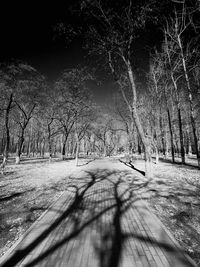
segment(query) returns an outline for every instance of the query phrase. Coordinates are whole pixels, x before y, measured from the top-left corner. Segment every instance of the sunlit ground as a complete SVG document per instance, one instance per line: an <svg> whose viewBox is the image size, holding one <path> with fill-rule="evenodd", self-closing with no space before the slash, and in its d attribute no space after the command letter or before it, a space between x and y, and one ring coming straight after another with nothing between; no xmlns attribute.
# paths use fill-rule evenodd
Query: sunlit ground
<svg viewBox="0 0 200 267"><path fill-rule="evenodd" d="M48 206L60 196L67 186L68 177L73 173L85 168L88 166L96 168L95 161L87 164L90 160L85 160L81 159L77 168L73 160L64 161L54 160L50 165L47 160L35 160L27 159L17 166L13 165L7 165L4 176L1 175L0 186L0 192L1 196L0 201L1 217L0 232L1 230L0 247L1 256L25 231L48 207ZM170 230L181 245L191 256L198 264L200 257L199 253L200 239L200 212L199 208L200 194L199 169L189 166L184 166L163 161L160 161L158 165L154 164L154 177L147 187L140 189L140 192L149 203L154 211L165 225ZM106 161L102 161L105 169L123 170L125 166L119 162L117 158L111 158ZM132 160L135 167L144 171L144 160ZM137 176L139 181L145 181L144 176L139 173L134 171L134 177ZM131 183L132 175L124 177L127 183ZM190 163L195 165L195 160L191 158Z"/></svg>

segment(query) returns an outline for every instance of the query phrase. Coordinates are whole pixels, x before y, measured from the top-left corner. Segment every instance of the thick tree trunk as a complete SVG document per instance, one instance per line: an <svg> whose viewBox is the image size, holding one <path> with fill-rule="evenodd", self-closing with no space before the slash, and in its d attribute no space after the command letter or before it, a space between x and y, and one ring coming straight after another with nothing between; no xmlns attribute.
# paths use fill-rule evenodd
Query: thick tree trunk
<svg viewBox="0 0 200 267"><path fill-rule="evenodd" d="M151 148L151 144L149 140L145 137L143 129L139 119L139 117L137 113L137 110L133 108L133 112L132 115L134 119L138 133L139 133L142 143L144 147L144 151L145 167L145 176L148 178L152 178L152 165Z"/></svg>
<svg viewBox="0 0 200 267"><path fill-rule="evenodd" d="M66 148L67 136L65 135L62 145L62 150L61 157L63 161L66 157Z"/></svg>
<svg viewBox="0 0 200 267"><path fill-rule="evenodd" d="M140 143L140 139L138 137L138 144L137 142L138 147L137 145L138 154L141 155L142 151L141 144Z"/></svg>
<svg viewBox="0 0 200 267"><path fill-rule="evenodd" d="M145 176L148 178L152 178L152 168L151 149L151 145L149 140L145 136L144 131L137 112L137 97L136 86L133 72L130 60L130 44L129 46L128 55L128 59L126 59L122 54L122 59L126 65L127 71L128 76L132 92L132 105L130 105L130 103L127 98L123 89L123 85L121 85L119 80L121 92L124 99L131 114L133 120L135 124L139 135L143 144L145 152ZM114 76L115 77L116 77L114 67L113 69L111 54L110 52L108 53L109 65Z"/></svg>
<svg viewBox="0 0 200 267"><path fill-rule="evenodd" d="M71 148L71 154L73 158L75 158L76 146L78 145L74 142L73 141L73 146Z"/></svg>
<svg viewBox="0 0 200 267"><path fill-rule="evenodd" d="M57 139L54 146L54 157L56 157L57 153Z"/></svg>
<svg viewBox="0 0 200 267"><path fill-rule="evenodd" d="M62 147L61 159L64 160L65 160L66 156L66 142L63 142Z"/></svg>
<svg viewBox="0 0 200 267"><path fill-rule="evenodd" d="M152 170L152 161L151 150L151 146L149 145L147 145L144 147L145 151L145 176L150 179L151 179L153 175Z"/></svg>
<svg viewBox="0 0 200 267"><path fill-rule="evenodd" d="M44 138L43 137L43 142L41 144L41 155L44 159L45 151L45 142L46 142Z"/></svg>
<svg viewBox="0 0 200 267"><path fill-rule="evenodd" d="M128 146L128 152L129 156L132 156L133 147L132 140L131 141L129 137Z"/></svg>
<svg viewBox="0 0 200 267"><path fill-rule="evenodd" d="M18 164L20 164L20 156L16 155L16 159L15 163Z"/></svg>
<svg viewBox="0 0 200 267"><path fill-rule="evenodd" d="M65 150L66 152L66 156L67 158L70 153L70 148L71 150L69 139L68 142L66 144L66 150Z"/></svg>
<svg viewBox="0 0 200 267"><path fill-rule="evenodd" d="M155 145L155 163L158 164L159 162L159 151L157 145Z"/></svg>
<svg viewBox="0 0 200 267"><path fill-rule="evenodd" d="M127 65L128 71L128 75L132 90L133 98L132 103L132 107L131 111L133 120L135 124L139 135L141 139L142 143L144 147L145 159L145 176L148 178L152 178L152 165L151 148L151 144L147 137L145 137L144 131L137 112L137 102L136 87L133 73L130 62L128 60Z"/></svg>
<svg viewBox="0 0 200 267"><path fill-rule="evenodd" d="M186 153L189 157L192 153L192 149L190 137L190 133L187 129L186 136Z"/></svg>
<svg viewBox="0 0 200 267"><path fill-rule="evenodd" d="M26 156L29 157L30 157L31 149L31 145L30 136L29 136L27 144L27 151Z"/></svg>
<svg viewBox="0 0 200 267"><path fill-rule="evenodd" d="M16 155L16 162L14 163L19 164L20 163L20 159L21 157L22 151L24 140L24 134L23 132L19 139L17 144Z"/></svg>
<svg viewBox="0 0 200 267"><path fill-rule="evenodd" d="M156 162L154 163L158 164L159 162L159 152L157 146L156 149Z"/></svg>
<svg viewBox="0 0 200 267"><path fill-rule="evenodd" d="M133 140L132 142L133 136L132 137L133 134L130 129L130 128L126 122L126 131L128 138L128 146L127 151L129 155L130 159L132 155L133 145Z"/></svg>
<svg viewBox="0 0 200 267"><path fill-rule="evenodd" d="M159 153L158 144L157 137L155 134L155 139L152 143L153 147L154 147L155 155L155 164L158 164L159 162Z"/></svg>

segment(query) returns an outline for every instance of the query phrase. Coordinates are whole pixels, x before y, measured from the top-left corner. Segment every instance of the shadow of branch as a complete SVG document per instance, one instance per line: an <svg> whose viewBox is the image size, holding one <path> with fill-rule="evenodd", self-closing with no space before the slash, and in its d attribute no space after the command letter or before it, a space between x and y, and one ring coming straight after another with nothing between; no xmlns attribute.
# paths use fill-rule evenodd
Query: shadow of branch
<svg viewBox="0 0 200 267"><path fill-rule="evenodd" d="M129 163L122 161L120 158L119 160L120 162L131 168L135 170L144 176L145 176L145 172L138 169L130 162L132 161L127 162Z"/></svg>

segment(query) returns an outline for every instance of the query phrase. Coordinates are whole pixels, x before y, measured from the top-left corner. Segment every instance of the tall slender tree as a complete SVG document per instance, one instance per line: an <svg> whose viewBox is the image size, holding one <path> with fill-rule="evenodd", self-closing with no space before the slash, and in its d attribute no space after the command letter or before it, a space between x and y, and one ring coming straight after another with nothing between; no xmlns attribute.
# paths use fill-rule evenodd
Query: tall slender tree
<svg viewBox="0 0 200 267"><path fill-rule="evenodd" d="M193 135L196 153L198 162L198 166L200 167L200 154L198 146L197 128L194 107L194 102L189 72L190 68L189 69L190 63L190 57L191 53L189 53L189 48L192 49L194 48L190 45L191 41L192 40L188 41L188 34L191 38L196 39L197 34L196 30L197 30L195 18L199 16L200 12L198 8L188 6L184 1L180 8L174 10L174 15L167 19L166 24L166 37L168 42L172 43L177 56L180 59L182 70L183 75L185 79L185 82L188 99L190 116Z"/></svg>
<svg viewBox="0 0 200 267"><path fill-rule="evenodd" d="M87 44L90 52L103 58L107 63L113 76L121 91L122 95L131 115L131 117L136 126L140 138L144 147L145 155L145 161L146 177L152 177L151 148L150 141L145 132L141 123L137 108L137 93L136 70L134 64L134 59L136 58L135 43L140 34L144 29L148 21L153 20L156 7L155 2L153 5L153 1L141 1L136 3L131 1L120 1L116 2L110 1L98 1L82 1L82 12L87 14L89 30L87 32ZM128 81L127 86L128 84L131 94L131 98L128 99L124 90L121 76L125 76ZM94 23L90 24L92 20Z"/></svg>

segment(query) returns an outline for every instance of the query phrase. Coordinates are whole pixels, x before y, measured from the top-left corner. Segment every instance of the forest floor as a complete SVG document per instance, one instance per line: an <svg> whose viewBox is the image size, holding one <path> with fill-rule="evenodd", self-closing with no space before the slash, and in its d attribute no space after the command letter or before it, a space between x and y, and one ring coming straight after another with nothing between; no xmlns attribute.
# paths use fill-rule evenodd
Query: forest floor
<svg viewBox="0 0 200 267"><path fill-rule="evenodd" d="M197 167L197 160L191 158L187 160L188 165L179 165L180 159L176 159L177 164L173 164L168 160L161 160L158 165L154 164L154 177L150 183L147 191L146 198L150 206L153 211L170 231L181 246L200 267L200 189L200 171ZM140 160L133 160L133 165L140 170L144 170L144 162Z"/></svg>
<svg viewBox="0 0 200 267"><path fill-rule="evenodd" d="M66 182L71 173L75 172L77 168L74 160L68 160L62 161L58 159L54 159L49 165L48 159L36 158L24 158L20 165L15 165L12 161L6 166L4 175L0 174L0 258L8 249L31 225L64 191ZM89 160L80 159L78 169L85 165Z"/></svg>
<svg viewBox="0 0 200 267"><path fill-rule="evenodd" d="M20 165L16 165L9 163L5 170L5 174L0 176L0 256L2 256L8 249L31 225L64 191L66 187L66 182L68 178L74 171L79 170L91 160L80 159L79 164L79 168L75 167L75 160L70 160L62 161L55 158L50 165L47 159L24 159ZM144 188L143 196L149 203L154 212L171 232L179 243L197 263L200 267L200 253L199 249L200 245L200 171L195 167L189 165L173 164L168 161L162 160L158 165L154 164L154 178L149 182L148 187ZM144 161L136 158L132 163L137 169L144 170ZM190 160L190 164L194 164L195 160ZM138 173L138 177L142 178L142 174ZM112 162L108 158L108 164ZM123 163L118 162L120 167ZM119 161L116 158L115 162Z"/></svg>

